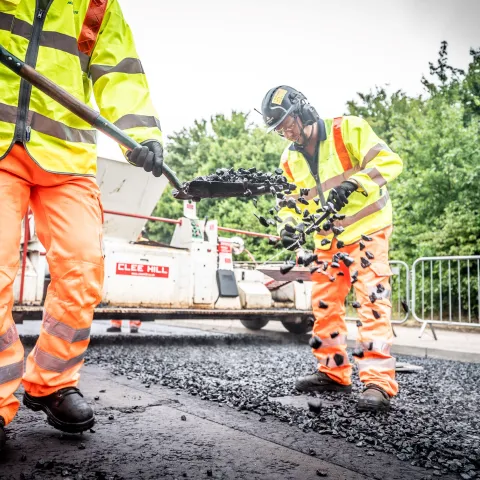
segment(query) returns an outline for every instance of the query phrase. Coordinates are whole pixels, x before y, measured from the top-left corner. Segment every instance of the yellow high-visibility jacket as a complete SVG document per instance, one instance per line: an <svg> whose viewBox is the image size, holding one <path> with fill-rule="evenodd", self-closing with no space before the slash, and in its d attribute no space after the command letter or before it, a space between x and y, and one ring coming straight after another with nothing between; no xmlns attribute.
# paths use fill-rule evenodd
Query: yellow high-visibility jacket
<svg viewBox="0 0 480 480"><path fill-rule="evenodd" d="M282 156L280 166L289 181L296 184L297 188L290 196L298 199L301 187L311 189L305 197L309 205L296 204L303 210L308 209L312 214L320 207L312 200L318 195L323 203L327 200L329 191L347 179L356 181L360 188L350 196L347 204L339 213L347 215L344 220L336 221L335 225L344 227L344 232L337 237L346 244L351 244L359 240L362 234L366 235L380 230L392 224L392 206L387 189L386 184L397 177L401 173L403 166L402 160L375 134L369 124L361 118L353 116L346 116L333 119L319 120L319 145L317 158L311 160L312 166L318 168L317 172L312 171L304 153L292 143L285 150ZM278 213L283 222L277 226L280 233L286 223L297 224L302 221L302 215L285 206ZM315 248L326 250L330 249L330 244L322 246L321 241L327 237L330 241L333 237L332 230L314 233Z"/></svg>
<svg viewBox="0 0 480 480"><path fill-rule="evenodd" d="M13 54L30 65L81 101L89 104L93 92L101 115L139 142L151 139L163 141L157 114L151 103L146 77L136 51L131 31L124 18L117 0L21 0L1 0L0 5L0 43ZM49 172L88 175L96 175L96 130L8 69L0 64L0 161L9 151L15 142L22 142L30 156L43 168Z"/></svg>

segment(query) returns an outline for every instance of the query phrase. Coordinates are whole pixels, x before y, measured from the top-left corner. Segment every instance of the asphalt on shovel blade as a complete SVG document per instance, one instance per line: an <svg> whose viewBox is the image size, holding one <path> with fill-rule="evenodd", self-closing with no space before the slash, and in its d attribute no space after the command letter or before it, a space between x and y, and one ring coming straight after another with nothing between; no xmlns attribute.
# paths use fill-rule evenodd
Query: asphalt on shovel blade
<svg viewBox="0 0 480 480"><path fill-rule="evenodd" d="M262 184L254 184L248 183L245 185L239 182L224 182L202 181L195 180L190 182L186 182L182 189L173 191L173 196L178 199L199 198L222 198L245 197L256 195L271 194L271 192Z"/></svg>

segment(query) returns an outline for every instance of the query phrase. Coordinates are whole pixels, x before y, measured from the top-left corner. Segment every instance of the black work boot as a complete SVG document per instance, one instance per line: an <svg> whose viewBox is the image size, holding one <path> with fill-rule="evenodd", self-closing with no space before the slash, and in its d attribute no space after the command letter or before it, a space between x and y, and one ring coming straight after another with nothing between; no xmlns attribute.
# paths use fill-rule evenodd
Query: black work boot
<svg viewBox="0 0 480 480"><path fill-rule="evenodd" d="M109 333L121 333L121 327L118 327L112 326L106 329L108 330L105 330Z"/></svg>
<svg viewBox="0 0 480 480"><path fill-rule="evenodd" d="M0 417L0 451L3 449L6 443L6 435L4 429L5 422L3 417Z"/></svg>
<svg viewBox="0 0 480 480"><path fill-rule="evenodd" d="M317 371L313 374L298 378L295 383L295 388L302 392L324 392L328 391L337 392L350 393L352 388L351 385L343 385L336 382L325 373Z"/></svg>
<svg viewBox="0 0 480 480"><path fill-rule="evenodd" d="M390 396L380 387L374 384L368 384L365 389L360 396L357 406L357 411L370 411L374 412L381 411L386 411L390 409Z"/></svg>
<svg viewBox="0 0 480 480"><path fill-rule="evenodd" d="M80 391L75 387L65 387L47 396L39 397L35 397L25 393L23 399L23 404L33 411L44 411L47 415L48 423L55 428L67 433L79 433L89 429L94 425L95 421L93 410L83 397Z"/></svg>

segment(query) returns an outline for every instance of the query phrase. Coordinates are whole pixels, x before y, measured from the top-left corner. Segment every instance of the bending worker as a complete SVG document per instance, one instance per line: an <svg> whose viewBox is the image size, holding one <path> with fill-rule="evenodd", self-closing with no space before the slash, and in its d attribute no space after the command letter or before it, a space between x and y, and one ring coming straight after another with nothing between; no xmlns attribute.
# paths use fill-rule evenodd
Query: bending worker
<svg viewBox="0 0 480 480"><path fill-rule="evenodd" d="M4 67L0 65L0 89L3 93L0 105L0 238L0 432L0 450L6 441L3 426L12 422L20 403L13 395L22 380L25 389L24 404L33 411L45 411L50 425L65 432L79 432L89 429L94 423L94 413L77 387L80 371L88 344L94 308L101 299L104 270L102 246L102 209L99 189L96 183L96 132L87 124ZM83 102L89 102L92 90L102 115L143 145L127 154L129 162L157 176L161 175L163 162L162 135L156 113L151 103L146 78L136 52L131 32L123 17L117 0L79 0L74 3L53 0L5 0L0 5L0 44ZM51 276L45 303L40 336L24 367L24 351L12 318L13 284L19 265L19 246L22 220L30 204L34 214L38 236L45 248Z"/></svg>
<svg viewBox="0 0 480 480"><path fill-rule="evenodd" d="M303 222L299 207L312 213L329 201L344 218L333 222L335 226L344 228L334 237L331 224L322 224L314 238L318 260L328 263L326 270L319 268L313 275L312 305L315 318L311 343L319 367L315 373L297 379L296 388L303 392L320 392L329 391L350 392L352 367L347 356L346 346L345 300L353 283L357 299L353 306L358 308L358 344L354 355L358 364L360 379L366 386L358 401L358 410L384 410L390 407L390 398L398 392L398 386L395 377L395 360L390 354L393 334L390 322L391 310L389 278L391 274L388 261L388 244L392 229L392 207L386 185L402 172L402 161L374 132L366 121L358 117L348 116L322 120L301 92L287 86L272 88L265 96L262 105L262 114L269 131L274 130L291 142L282 155L280 166L289 182L295 183L297 187L292 196L297 199L303 193L302 201L296 210L284 204L278 214L283 222L278 226L283 245L293 250L298 247L291 228ZM342 253L348 255L349 262L341 262Z"/></svg>

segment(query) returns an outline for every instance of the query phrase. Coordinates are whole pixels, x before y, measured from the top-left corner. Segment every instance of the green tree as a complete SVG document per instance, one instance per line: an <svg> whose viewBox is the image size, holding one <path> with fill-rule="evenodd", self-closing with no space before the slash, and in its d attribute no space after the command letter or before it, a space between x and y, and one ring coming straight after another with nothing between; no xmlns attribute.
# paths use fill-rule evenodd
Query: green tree
<svg viewBox="0 0 480 480"><path fill-rule="evenodd" d="M426 90L425 97L409 97L401 90L388 95L385 88L379 88L367 94L359 94L359 100L348 102L348 113L362 116L368 120L376 131L404 160L404 172L389 187L393 198L395 227L391 254L393 258L411 261L420 256L474 254L480 253L480 217L479 213L480 193L479 115L480 111L480 56L478 51L471 50L472 60L467 71L452 67L448 62L447 42L442 42L437 63L430 65L430 79L421 78Z"/></svg>

